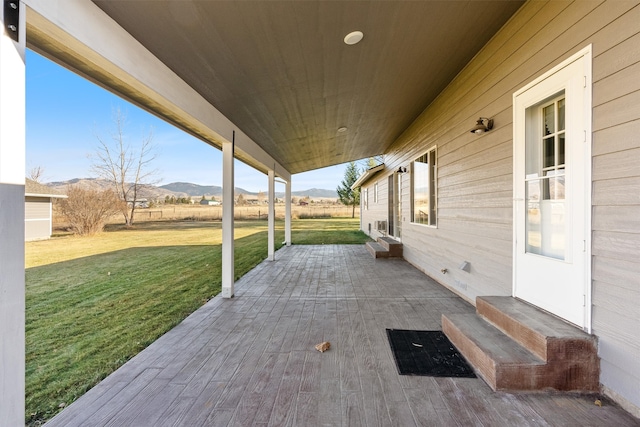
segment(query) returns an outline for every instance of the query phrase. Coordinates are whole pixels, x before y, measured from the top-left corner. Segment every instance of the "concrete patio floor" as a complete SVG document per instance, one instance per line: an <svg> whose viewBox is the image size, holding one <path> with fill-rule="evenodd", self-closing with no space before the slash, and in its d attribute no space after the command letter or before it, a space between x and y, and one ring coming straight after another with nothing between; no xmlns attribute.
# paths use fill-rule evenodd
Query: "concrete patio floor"
<svg viewBox="0 0 640 427"><path fill-rule="evenodd" d="M265 261L236 283L236 296L232 299L214 298L51 420L46 426L463 426L639 426L640 421L604 398L602 407L593 404L596 397L550 393L495 393L480 379L464 379L398 376L386 335L385 328L441 330L440 314L474 312L473 307L401 259L374 260L362 245L324 246L290 246L277 251L275 262ZM323 354L315 350L314 344L329 340L332 348Z"/></svg>

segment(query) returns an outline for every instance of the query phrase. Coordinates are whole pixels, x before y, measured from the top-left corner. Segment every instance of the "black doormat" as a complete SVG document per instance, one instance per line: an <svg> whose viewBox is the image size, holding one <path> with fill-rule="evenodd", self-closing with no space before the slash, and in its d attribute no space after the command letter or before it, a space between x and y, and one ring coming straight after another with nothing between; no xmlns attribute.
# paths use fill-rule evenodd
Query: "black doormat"
<svg viewBox="0 0 640 427"><path fill-rule="evenodd" d="M400 375L408 375L442 377L473 378L477 376L464 358L457 350L442 331L424 331L387 329L388 337L398 370Z"/></svg>

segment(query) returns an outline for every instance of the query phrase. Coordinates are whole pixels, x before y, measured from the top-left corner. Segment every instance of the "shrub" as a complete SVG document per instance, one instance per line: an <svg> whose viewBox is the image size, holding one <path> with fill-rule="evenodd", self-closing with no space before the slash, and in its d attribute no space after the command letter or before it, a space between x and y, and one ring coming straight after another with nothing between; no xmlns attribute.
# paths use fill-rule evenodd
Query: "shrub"
<svg viewBox="0 0 640 427"><path fill-rule="evenodd" d="M113 215L122 211L124 203L113 191L109 190L101 191L88 189L84 189L77 187L70 187L68 191L68 198L61 200L59 205L61 211L66 217L73 232L79 235L92 235L103 230L106 220Z"/></svg>
<svg viewBox="0 0 640 427"><path fill-rule="evenodd" d="M298 214L298 219L323 219L332 218L332 216L330 212L329 213L325 212L309 213L302 212Z"/></svg>

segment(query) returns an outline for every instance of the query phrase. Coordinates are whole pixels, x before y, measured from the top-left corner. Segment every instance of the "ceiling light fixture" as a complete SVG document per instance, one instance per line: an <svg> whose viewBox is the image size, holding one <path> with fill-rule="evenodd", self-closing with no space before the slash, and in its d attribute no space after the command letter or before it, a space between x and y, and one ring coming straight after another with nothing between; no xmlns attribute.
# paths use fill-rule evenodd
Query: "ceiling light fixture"
<svg viewBox="0 0 640 427"><path fill-rule="evenodd" d="M480 117L477 121L476 125L470 130L471 133L478 134L478 135L488 131L492 129L493 127L493 119L491 119ZM486 120L486 124L484 123Z"/></svg>
<svg viewBox="0 0 640 427"><path fill-rule="evenodd" d="M336 130L340 133L343 133L347 131L347 127L341 126L343 127L340 127Z"/></svg>
<svg viewBox="0 0 640 427"><path fill-rule="evenodd" d="M345 36L344 41L347 45L352 45L356 44L362 40L364 35L361 31L355 31L350 33Z"/></svg>

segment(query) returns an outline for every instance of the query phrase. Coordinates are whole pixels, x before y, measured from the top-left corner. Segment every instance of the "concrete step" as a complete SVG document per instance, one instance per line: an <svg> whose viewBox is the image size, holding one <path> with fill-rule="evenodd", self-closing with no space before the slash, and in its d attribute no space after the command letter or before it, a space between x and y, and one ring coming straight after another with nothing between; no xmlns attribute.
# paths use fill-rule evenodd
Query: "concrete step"
<svg viewBox="0 0 640 427"><path fill-rule="evenodd" d="M390 237L378 237L377 242L389 252L389 257L403 257L403 244Z"/></svg>
<svg viewBox="0 0 640 427"><path fill-rule="evenodd" d="M597 342L596 338L552 315L524 302L511 297L491 296L485 296L476 298L476 309L478 314L511 338L545 361L555 358L580 357L586 353L597 354Z"/></svg>
<svg viewBox="0 0 640 427"><path fill-rule="evenodd" d="M383 246L376 242L366 242L365 246L366 248L371 254L374 258L388 258L389 256L389 251L383 247Z"/></svg>
<svg viewBox="0 0 640 427"><path fill-rule="evenodd" d="M443 331L454 345L472 366L478 375L482 377L493 390L533 390L531 380L523 381L525 377L534 378L538 376L537 370L544 366L545 362L528 351L504 334L474 314L442 314L442 321Z"/></svg>
<svg viewBox="0 0 640 427"><path fill-rule="evenodd" d="M477 314L442 315L443 331L484 380L495 390L539 390L552 389L563 391L595 392L599 390L599 362L596 339L550 314L510 297L477 297Z"/></svg>

